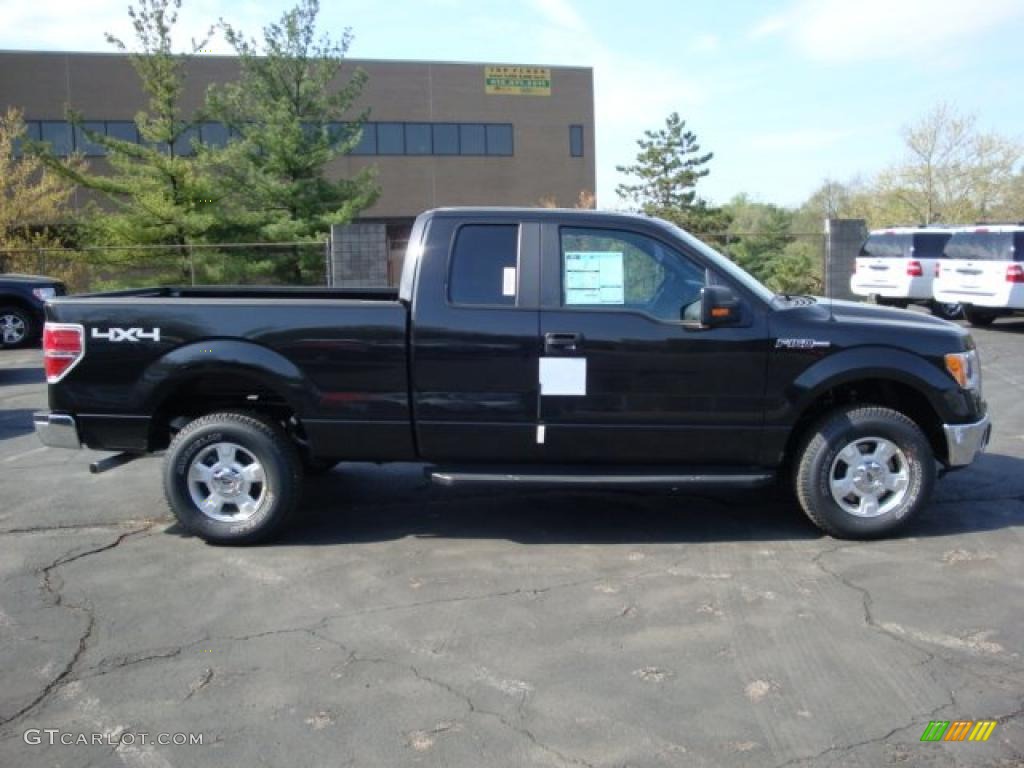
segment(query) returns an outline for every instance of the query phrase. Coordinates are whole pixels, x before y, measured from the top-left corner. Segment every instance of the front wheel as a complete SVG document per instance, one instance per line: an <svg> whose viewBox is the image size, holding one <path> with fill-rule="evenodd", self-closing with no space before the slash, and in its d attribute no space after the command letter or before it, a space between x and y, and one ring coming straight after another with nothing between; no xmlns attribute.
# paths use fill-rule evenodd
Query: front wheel
<svg viewBox="0 0 1024 768"><path fill-rule="evenodd" d="M888 535L904 524L922 509L930 497L935 478L935 461L929 442L917 424L899 412L883 407L864 406L841 409L828 415L813 428L799 457L795 481L797 497L807 516L822 530L837 538L866 539Z"/></svg>
<svg viewBox="0 0 1024 768"><path fill-rule="evenodd" d="M189 422L175 437L167 451L164 466L164 491L170 509L183 527L208 542L219 544L247 544L266 539L279 531L298 507L302 486L302 464L295 444L278 424L252 414L222 411Z"/></svg>

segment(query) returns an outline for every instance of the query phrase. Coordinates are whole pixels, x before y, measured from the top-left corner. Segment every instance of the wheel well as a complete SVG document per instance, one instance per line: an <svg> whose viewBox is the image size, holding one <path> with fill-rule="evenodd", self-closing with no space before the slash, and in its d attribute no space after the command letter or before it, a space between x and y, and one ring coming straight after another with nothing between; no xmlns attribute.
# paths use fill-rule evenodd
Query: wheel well
<svg viewBox="0 0 1024 768"><path fill-rule="evenodd" d="M206 414L222 411L233 411L259 414L280 423L303 449L307 443L305 433L295 411L282 395L254 378L243 374L218 374L214 376L204 374L181 382L157 407L151 422L149 440L151 451L167 448L173 435L187 423Z"/></svg>
<svg viewBox="0 0 1024 768"><path fill-rule="evenodd" d="M946 460L947 448L940 417L923 394L912 386L897 381L885 379L870 379L846 382L821 393L801 414L794 427L787 442L785 456L787 462L791 460L810 427L826 413L838 407L850 405L876 405L890 408L903 414L915 422L925 434L937 459Z"/></svg>
<svg viewBox="0 0 1024 768"><path fill-rule="evenodd" d="M25 311L31 316L33 322L37 322L38 318L38 312L27 300L22 297L15 295L0 295L0 306L11 306L16 307Z"/></svg>

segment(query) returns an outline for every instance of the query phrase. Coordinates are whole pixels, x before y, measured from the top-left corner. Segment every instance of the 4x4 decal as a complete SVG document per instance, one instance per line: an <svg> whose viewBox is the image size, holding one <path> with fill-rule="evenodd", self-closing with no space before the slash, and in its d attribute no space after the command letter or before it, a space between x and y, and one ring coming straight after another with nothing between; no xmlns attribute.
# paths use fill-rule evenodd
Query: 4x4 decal
<svg viewBox="0 0 1024 768"><path fill-rule="evenodd" d="M112 327L104 331L97 328L91 328L91 338L95 340L103 340L113 342L128 342L137 343L144 340L156 342L160 342L160 328L154 328L148 331L142 328L135 327L131 328L124 328Z"/></svg>

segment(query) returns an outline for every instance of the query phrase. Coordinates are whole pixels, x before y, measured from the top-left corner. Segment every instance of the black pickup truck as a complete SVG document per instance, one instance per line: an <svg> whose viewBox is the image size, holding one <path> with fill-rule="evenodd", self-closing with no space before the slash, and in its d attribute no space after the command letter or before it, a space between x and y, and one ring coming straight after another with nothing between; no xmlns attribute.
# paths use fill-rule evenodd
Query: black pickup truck
<svg viewBox="0 0 1024 768"><path fill-rule="evenodd" d="M38 339L43 326L45 301L56 296L63 296L66 292L65 285L60 281L48 277L18 274L0 274L0 348L13 348Z"/></svg>
<svg viewBox="0 0 1024 768"><path fill-rule="evenodd" d="M926 505L938 471L968 465L986 444L991 427L982 396L978 355L970 335L957 325L917 313L803 296L775 295L704 243L662 220L620 214L540 209L440 209L423 214L415 222L398 291L259 288L160 288L52 299L48 304L44 351L51 412L36 414L36 431L46 445L122 451L109 464L165 449L164 490L181 525L210 542L245 544L278 531L300 503L302 475L343 461L424 461L434 482L576 486L755 487L781 481L792 488L811 521L836 537L887 535Z"/></svg>

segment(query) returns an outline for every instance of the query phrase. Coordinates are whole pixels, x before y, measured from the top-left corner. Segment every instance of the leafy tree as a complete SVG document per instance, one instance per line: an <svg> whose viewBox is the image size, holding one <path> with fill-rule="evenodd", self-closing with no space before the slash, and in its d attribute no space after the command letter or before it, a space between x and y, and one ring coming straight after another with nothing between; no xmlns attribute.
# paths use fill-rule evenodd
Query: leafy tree
<svg viewBox="0 0 1024 768"><path fill-rule="evenodd" d="M1022 156L1021 143L998 134L980 131L975 116L958 112L947 104L939 104L921 119L904 129L905 157L901 162L880 172L872 187L874 205L870 206L874 225L901 223L967 223L988 218L1007 209L1015 171Z"/></svg>
<svg viewBox="0 0 1024 768"><path fill-rule="evenodd" d="M698 196L696 187L699 180L706 177L711 171L706 167L713 157L713 152L702 152L695 133L686 129L686 125L676 112L667 117L665 127L656 131L648 130L637 142L640 150L633 165L617 167L617 171L636 178L636 183L619 185L616 190L620 198L633 202L646 214L663 218L698 233L723 231L728 223L721 210L710 206Z"/></svg>
<svg viewBox="0 0 1024 768"><path fill-rule="evenodd" d="M188 53L174 53L172 35L182 0L138 0L129 10L137 49L128 54L148 99L147 106L134 117L141 143L113 138L82 129L82 116L71 112L71 118L91 142L103 146L110 171L97 172L87 165L69 165L56 158L45 144L37 143L35 149L48 166L82 187L99 192L108 204L107 209L96 209L83 220L92 239L107 244L169 244L184 246L204 239L221 224L210 201L213 193L210 176L190 147L190 138L198 116L186 114L182 106L186 64L207 42L193 40ZM122 51L129 51L129 44L108 33L107 41Z"/></svg>
<svg viewBox="0 0 1024 768"><path fill-rule="evenodd" d="M50 169L38 157L22 152L26 131L21 112L12 108L0 116L0 249L16 249L30 247L58 246L60 242L59 229L66 216L66 207L75 188L65 176ZM68 173L75 172L82 162L77 158L70 158L61 162Z"/></svg>
<svg viewBox="0 0 1024 768"><path fill-rule="evenodd" d="M349 178L328 179L327 168L333 160L351 151L358 143L366 114L349 114L367 79L362 69L343 75L342 64L353 37L347 28L339 39L317 34L318 0L300 0L298 5L284 13L280 20L264 28L261 41L253 40L222 19L221 28L240 61L240 81L210 88L207 105L212 116L228 125L237 139L213 159L222 181L220 196L245 213L237 222L244 237L262 241L286 242L311 239L326 233L331 225L347 223L376 200L379 194L371 169ZM297 256L286 269L299 270Z"/></svg>

